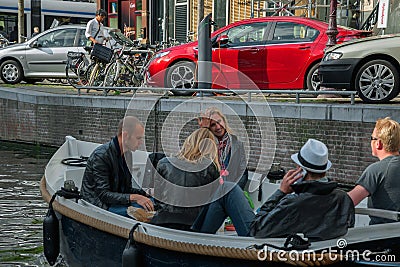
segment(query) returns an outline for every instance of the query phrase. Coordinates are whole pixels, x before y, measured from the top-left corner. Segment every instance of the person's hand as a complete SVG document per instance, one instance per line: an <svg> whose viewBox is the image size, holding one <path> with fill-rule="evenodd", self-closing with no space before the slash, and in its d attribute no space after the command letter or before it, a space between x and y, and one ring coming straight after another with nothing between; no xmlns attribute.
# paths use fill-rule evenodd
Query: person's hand
<svg viewBox="0 0 400 267"><path fill-rule="evenodd" d="M141 206L147 211L154 211L154 205L152 201L148 198L144 196L137 194L132 194L130 198L132 202L133 201L134 201Z"/></svg>
<svg viewBox="0 0 400 267"><path fill-rule="evenodd" d="M302 170L299 166L295 169L289 170L284 177L280 185L280 189L283 193L288 194L293 192L293 190L291 187L291 185L302 177Z"/></svg>
<svg viewBox="0 0 400 267"><path fill-rule="evenodd" d="M200 127L205 128L209 128L210 126L210 118L209 118L205 116L200 116L198 119L198 123Z"/></svg>

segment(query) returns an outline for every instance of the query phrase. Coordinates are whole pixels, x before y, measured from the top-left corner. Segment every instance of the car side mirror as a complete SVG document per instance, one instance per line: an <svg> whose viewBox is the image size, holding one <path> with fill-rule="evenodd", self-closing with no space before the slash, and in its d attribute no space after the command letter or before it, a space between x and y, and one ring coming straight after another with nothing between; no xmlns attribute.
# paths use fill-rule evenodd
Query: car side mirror
<svg viewBox="0 0 400 267"><path fill-rule="evenodd" d="M227 45L229 40L229 39L228 35L219 35L216 40L215 44L221 46Z"/></svg>

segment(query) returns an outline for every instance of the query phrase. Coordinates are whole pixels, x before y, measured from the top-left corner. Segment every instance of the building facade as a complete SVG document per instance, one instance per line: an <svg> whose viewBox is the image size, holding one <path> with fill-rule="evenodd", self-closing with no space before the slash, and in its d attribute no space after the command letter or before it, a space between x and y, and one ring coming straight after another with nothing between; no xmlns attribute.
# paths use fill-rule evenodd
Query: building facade
<svg viewBox="0 0 400 267"><path fill-rule="evenodd" d="M204 16L211 13L213 19L216 23L213 30L239 20L255 17L261 17L275 15L292 15L310 17L325 21L329 19L329 12L330 0L97 0L99 6L108 12L108 26L118 28L133 39L140 39L145 43L153 43L163 41L176 40L180 42L184 42L197 39L197 30L199 15L199 4L203 12ZM360 29L379 1L375 0L348 0L346 1L338 1L337 20L338 24ZM400 0L389 0L389 21L384 33L393 33L400 32L400 27L397 22L400 11Z"/></svg>
<svg viewBox="0 0 400 267"><path fill-rule="evenodd" d="M181 42L197 39L198 11L199 0L100 0L100 7L104 9L108 12L108 26L118 28L123 31L133 39L141 39L145 42L153 43L157 41L169 41L171 38ZM252 17L256 17L262 15L260 12L251 14L253 13L252 4L259 7L265 5L262 3L252 3L255 1L245 0L201 0L204 4L204 15L211 13L217 27L222 27L232 22Z"/></svg>

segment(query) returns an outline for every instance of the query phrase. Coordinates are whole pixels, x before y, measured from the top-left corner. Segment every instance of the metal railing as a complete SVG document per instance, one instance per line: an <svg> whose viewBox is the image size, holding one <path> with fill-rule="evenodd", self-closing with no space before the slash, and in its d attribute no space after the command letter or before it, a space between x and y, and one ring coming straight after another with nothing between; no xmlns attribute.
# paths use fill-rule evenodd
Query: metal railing
<svg viewBox="0 0 400 267"><path fill-rule="evenodd" d="M226 89L182 89L182 91L196 93L199 97L212 95L213 93L222 94L247 94L247 101L251 102L254 95L260 95L258 94L269 95L273 94L276 95L295 95L295 100L296 104L299 104L302 97L306 95L310 96L323 95L331 95L346 96L350 96L350 101L351 105L355 105L355 96L357 95L357 91L326 91L322 90L318 91L292 90L254 90L234 89L230 90ZM139 91L152 91L162 93L168 95L169 91L174 90L179 91L180 89L163 88L149 87L112 87L112 90L116 91L121 90L125 91L129 90L134 94ZM110 89L110 87L99 87L77 86L79 96L81 89L96 89L100 91Z"/></svg>
<svg viewBox="0 0 400 267"><path fill-rule="evenodd" d="M378 19L378 12L379 2L378 2L370 14L364 22L361 27L361 30L364 30L371 31L376 23L377 23Z"/></svg>

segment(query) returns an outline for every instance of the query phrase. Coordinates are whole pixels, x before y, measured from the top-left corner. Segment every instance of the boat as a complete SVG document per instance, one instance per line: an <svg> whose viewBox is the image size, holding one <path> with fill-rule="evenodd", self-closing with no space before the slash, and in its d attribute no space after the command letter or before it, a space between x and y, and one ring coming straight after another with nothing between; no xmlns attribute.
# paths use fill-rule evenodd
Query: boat
<svg viewBox="0 0 400 267"><path fill-rule="evenodd" d="M85 167L81 162L100 144L78 140L68 135L65 142L54 154L47 165L41 183L41 192L45 201L49 203L49 211L44 221L44 248L46 257L52 265L62 260L70 266L231 266L307 266L334 265L339 266L372 265L397 266L400 260L400 222L377 225L368 225L369 218L367 215L381 216L399 221L400 213L391 211L373 210L365 208L356 208L356 226L350 229L345 236L335 239L310 243L299 235L294 236L302 242L290 242L289 238L268 238L238 237L233 231L220 231L215 234L206 234L165 228L114 214L91 204L79 198L79 192ZM256 173L250 173L249 180L261 182L259 188L250 193L256 209L279 185ZM143 179L148 153L144 151L135 151L133 155L133 176ZM263 193L262 200L258 200L260 187ZM301 247L303 240L308 246ZM375 261L379 255L382 262Z"/></svg>

